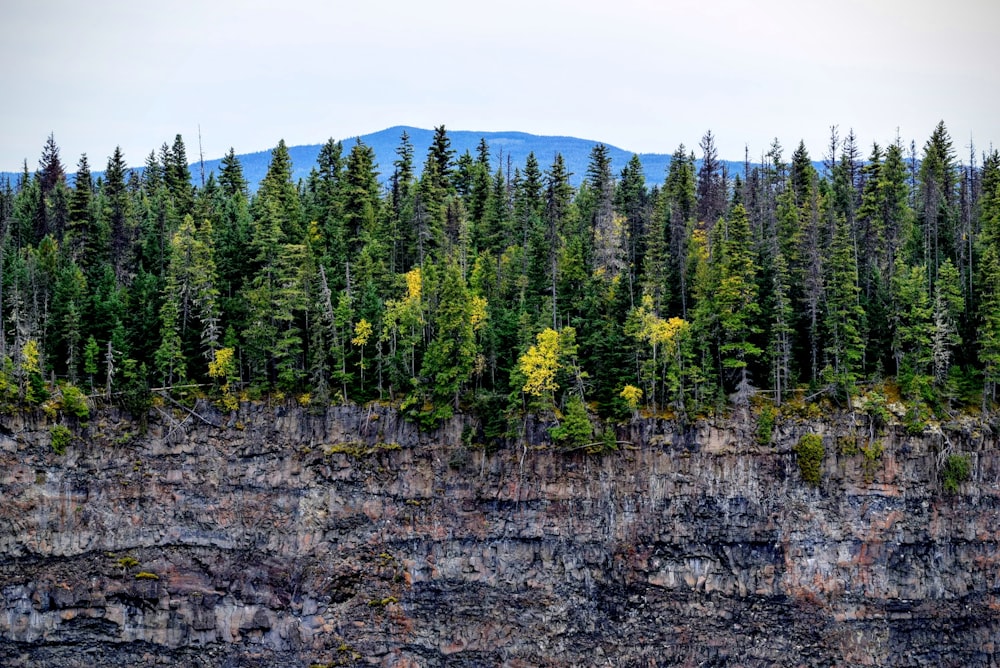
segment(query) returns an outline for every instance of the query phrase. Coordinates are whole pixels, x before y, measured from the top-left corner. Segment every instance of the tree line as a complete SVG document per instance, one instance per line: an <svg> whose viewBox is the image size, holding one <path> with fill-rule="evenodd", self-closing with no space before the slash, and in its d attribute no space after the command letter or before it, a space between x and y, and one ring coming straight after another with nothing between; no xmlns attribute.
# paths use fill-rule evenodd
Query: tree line
<svg viewBox="0 0 1000 668"><path fill-rule="evenodd" d="M93 179L86 154L80 158L71 184L52 135L43 148L37 171L0 184L0 398L6 406L45 404L75 391L134 399L152 388L192 386L230 409L241 400L280 393L310 403L387 401L428 427L458 410L479 414L486 439L503 437L513 417L531 412L619 419L639 410L690 420L765 396L777 406L805 395L848 406L866 388L889 383L916 413L943 415L964 407L995 410L1000 379L1000 155L994 150L960 163L943 122L922 145L876 144L864 156L852 132L842 139L834 127L820 173L801 142L786 161L777 139L743 177L726 175L709 131L695 152L679 145L661 186L647 186L638 155L615 175L606 146L594 145L584 180L574 189L560 154L545 169L532 153L522 165L496 165L484 139L475 152L456 156L444 126L438 127L421 168L404 132L384 182L370 146L327 141L308 178L294 184L287 146L279 141L258 191L251 193L232 148L218 171L194 185L181 136L147 156L143 170L129 169L119 148L113 152L100 179Z"/></svg>

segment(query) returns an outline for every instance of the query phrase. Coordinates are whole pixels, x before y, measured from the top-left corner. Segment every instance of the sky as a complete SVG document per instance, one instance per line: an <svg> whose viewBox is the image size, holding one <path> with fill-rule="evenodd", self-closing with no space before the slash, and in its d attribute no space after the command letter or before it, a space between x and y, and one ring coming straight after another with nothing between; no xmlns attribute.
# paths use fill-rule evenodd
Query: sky
<svg viewBox="0 0 1000 668"><path fill-rule="evenodd" d="M723 159L759 158L777 137L787 157L802 139L814 160L827 154L833 125L843 137L852 128L865 156L874 141L884 145L897 139L922 147L939 120L945 121L959 159L968 162L970 141L979 153L1000 141L1000 3L995 0L836 0L528 0L483 3L464 0L280 1L233 0L149 2L38 0L4 4L0 11L0 91L0 171L19 171L25 159L33 170L51 132L70 172L85 152L93 169L102 169L117 145L132 166L181 133L191 162L197 159L200 144L206 159L221 157L232 146L238 154L270 149L282 138L290 145L323 143L327 138L347 139L396 125L575 136L638 152L671 153L682 143L692 150L710 129Z"/></svg>

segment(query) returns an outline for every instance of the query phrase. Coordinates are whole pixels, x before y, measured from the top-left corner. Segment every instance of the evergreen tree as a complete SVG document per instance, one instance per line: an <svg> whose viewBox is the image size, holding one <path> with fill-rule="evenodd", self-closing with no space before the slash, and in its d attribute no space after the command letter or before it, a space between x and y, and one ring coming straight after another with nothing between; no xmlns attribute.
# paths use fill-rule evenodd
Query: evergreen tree
<svg viewBox="0 0 1000 668"><path fill-rule="evenodd" d="M272 152L268 170L253 201L251 211L257 225L267 225L275 222L280 233L278 241L288 243L302 243L305 232L302 221L302 211L297 190L292 181L292 162L283 138Z"/></svg>
<svg viewBox="0 0 1000 668"><path fill-rule="evenodd" d="M194 191L191 181L191 175L186 155L186 151L182 136L178 134L169 150L165 151L163 166L164 181L173 200L175 209L180 217L193 213Z"/></svg>
<svg viewBox="0 0 1000 668"><path fill-rule="evenodd" d="M947 258L956 258L954 228L957 221L955 202L956 172L951 140L944 123L940 121L925 146L919 172L919 198L918 221L923 233L923 263L928 267L932 281L936 279L938 267Z"/></svg>
<svg viewBox="0 0 1000 668"><path fill-rule="evenodd" d="M408 135L404 130L400 138L400 145L396 150L397 157L393 164L394 169L390 184L388 209L391 250L390 272L395 273L408 269L417 261L413 253L416 247L413 222L414 212L413 185L413 148Z"/></svg>
<svg viewBox="0 0 1000 668"><path fill-rule="evenodd" d="M927 269L924 265L909 266L899 258L896 263L892 280L894 311L894 334L892 344L893 354L896 362L897 376L904 391L913 396L918 394L929 378L928 373L932 363L932 306L927 287Z"/></svg>
<svg viewBox="0 0 1000 668"><path fill-rule="evenodd" d="M235 154L235 150L231 147L220 163L219 185L222 197L227 199L234 197L238 192L248 199L248 184L244 176L242 165L240 161Z"/></svg>
<svg viewBox="0 0 1000 668"><path fill-rule="evenodd" d="M101 253L106 246L106 239L101 239L96 224L93 208L93 183L86 154L82 154L78 164L73 191L70 197L67 239L71 255L84 269L103 261Z"/></svg>
<svg viewBox="0 0 1000 668"><path fill-rule="evenodd" d="M827 266L829 273L826 282L826 310L825 319L827 339L825 351L836 385L848 400L861 370L864 349L863 322L864 312L859 302L859 289L856 263L847 223L842 217L838 216L835 234L830 250L830 261Z"/></svg>
<svg viewBox="0 0 1000 668"><path fill-rule="evenodd" d="M622 242L622 221L616 217L613 206L615 185L611 170L611 160L608 148L603 144L598 144L592 149L586 177L588 186L585 192L591 196L584 199L593 236L593 269L602 274L608 279L612 279L620 274L624 267L625 260Z"/></svg>
<svg viewBox="0 0 1000 668"><path fill-rule="evenodd" d="M367 238L374 234L380 206L378 176L375 165L375 157L373 149L358 140L348 156L346 171L343 176L342 195L342 216L347 240L349 257L355 257Z"/></svg>
<svg viewBox="0 0 1000 668"><path fill-rule="evenodd" d="M635 291L645 252L647 226L650 215L649 202L641 160L637 154L633 154L626 166L622 171L615 195L615 207L620 215L624 218L623 229L625 252L625 263L628 270L628 286L630 302L635 302Z"/></svg>
<svg viewBox="0 0 1000 668"><path fill-rule="evenodd" d="M937 280L934 287L932 350L933 372L935 383L939 386L943 386L947 380L954 360L955 352L962 342L959 330L960 319L966 309L962 293L958 270L948 257L939 267Z"/></svg>
<svg viewBox="0 0 1000 668"><path fill-rule="evenodd" d="M124 283L132 263L135 224L133 218L133 209L126 182L128 170L120 147L116 147L105 171L102 193L103 210L101 214L110 233L110 242L111 260L118 283Z"/></svg>
<svg viewBox="0 0 1000 668"><path fill-rule="evenodd" d="M745 208L737 204L726 224L726 234L721 246L718 259L719 282L715 302L718 312L720 332L720 351L722 367L738 373L739 401L747 401L749 386L749 365L761 356L762 351L753 339L761 330L758 321L760 314L757 289L757 268L754 261L748 217Z"/></svg>
<svg viewBox="0 0 1000 668"><path fill-rule="evenodd" d="M980 219L982 232L978 240L980 257L978 281L981 290L979 299L977 340L978 348L978 361L982 366L984 379L983 410L996 406L1000 384L1000 156L994 151L987 159L984 169L983 187L984 191Z"/></svg>
<svg viewBox="0 0 1000 668"><path fill-rule="evenodd" d="M723 215L726 205L726 184L718 158L714 137L709 129L703 137L699 145L702 150L702 162L697 175L697 209L696 213L698 220L713 225Z"/></svg>
<svg viewBox="0 0 1000 668"><path fill-rule="evenodd" d="M558 326L558 311L557 307L558 295L557 287L558 277L558 261L562 243L560 231L567 223L568 218L573 214L571 210L573 190L569 182L569 174L566 170L565 163L561 154L557 153L551 167L546 173L546 178L544 247L546 251L545 266L547 270L549 297L551 301L552 323L553 330Z"/></svg>
<svg viewBox="0 0 1000 668"><path fill-rule="evenodd" d="M419 410L420 419L429 424L451 417L452 410L458 408L462 387L470 379L474 366L477 352L474 328L474 303L458 265L453 259L447 259L441 268L441 276L437 304L430 314L434 335L428 345L421 369L422 384L416 389L423 400L424 407Z"/></svg>

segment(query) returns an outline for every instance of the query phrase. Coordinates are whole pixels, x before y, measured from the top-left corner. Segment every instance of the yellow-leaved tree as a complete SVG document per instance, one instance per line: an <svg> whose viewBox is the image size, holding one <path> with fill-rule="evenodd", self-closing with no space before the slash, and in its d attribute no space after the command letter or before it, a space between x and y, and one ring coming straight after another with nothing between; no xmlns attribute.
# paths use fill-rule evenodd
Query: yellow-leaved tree
<svg viewBox="0 0 1000 668"><path fill-rule="evenodd" d="M649 357L641 362L641 378L649 391L648 395L655 411L658 398L667 401L672 395L679 401L683 393L684 349L689 330L689 323L683 319L675 317L667 319L662 318L656 313L652 297L648 294L643 296L640 304L630 315L628 330L633 337L649 345Z"/></svg>
<svg viewBox="0 0 1000 668"><path fill-rule="evenodd" d="M219 388L222 393L221 403L228 410L232 411L238 409L238 400L231 392L231 383L237 378L236 371L236 361L234 349L230 347L215 349L213 360L208 363L208 376L220 384Z"/></svg>
<svg viewBox="0 0 1000 668"><path fill-rule="evenodd" d="M518 370L523 377L522 391L526 394L545 400L550 404L554 403L555 393L560 387L557 376L561 372L568 373L582 391L582 374L576 364L575 328L565 327L558 331L548 328L536 334L536 342L519 358Z"/></svg>

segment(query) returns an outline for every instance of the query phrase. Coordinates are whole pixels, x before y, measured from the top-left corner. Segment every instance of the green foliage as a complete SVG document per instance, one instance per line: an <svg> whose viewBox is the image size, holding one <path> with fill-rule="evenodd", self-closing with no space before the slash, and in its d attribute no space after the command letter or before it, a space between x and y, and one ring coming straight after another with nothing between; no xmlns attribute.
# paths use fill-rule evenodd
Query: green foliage
<svg viewBox="0 0 1000 668"><path fill-rule="evenodd" d="M874 478L884 452L884 447L881 440L876 439L866 445L862 445L859 449L863 457L862 466L866 483L870 483Z"/></svg>
<svg viewBox="0 0 1000 668"><path fill-rule="evenodd" d="M969 456L962 454L950 454L946 460L944 466L941 471L941 475L943 487L946 493L951 494L956 494L959 490L959 486L970 478L971 465Z"/></svg>
<svg viewBox="0 0 1000 668"><path fill-rule="evenodd" d="M549 434L557 445L563 448L570 449L587 445L593 441L593 428L585 405L579 397L573 396L568 399L564 417L559 425L550 429Z"/></svg>
<svg viewBox="0 0 1000 668"><path fill-rule="evenodd" d="M891 418L891 414L888 408L888 401L886 396L883 392L873 391L866 395L860 407L869 417L871 421L874 433L881 433Z"/></svg>
<svg viewBox="0 0 1000 668"><path fill-rule="evenodd" d="M133 174L119 149L95 183L85 156L70 189L51 136L38 172L0 190L3 351L0 403L86 418L86 403L73 388L98 389L143 417L148 409L147 369L158 384L213 384L209 394L229 409L243 396L310 395L309 410L321 411L331 402L383 400L429 429L460 410L475 412L478 439L497 448L523 410L545 412L585 395L592 415L609 421L642 412L682 421L726 412L728 397L747 407L756 387L766 390L783 416L822 417L829 404L796 400L799 391L844 405L862 387L888 379L902 387L906 426L913 434L978 402L987 416L997 408L1000 366L1000 153L960 169L943 123L910 161L901 142L875 147L864 162L851 135L837 161L821 176L802 142L786 164L778 142L729 189L710 133L702 141L703 161L696 176L695 155L678 146L662 188L650 187L637 155L616 175L607 146L595 146L582 184L576 188L560 154L544 173L534 153L523 164L492 164L488 144L457 157L443 126L437 128L419 180L415 177L413 145L404 133L390 172L380 175L371 147L326 142L309 177L295 185L288 146L279 141L259 189L252 195L232 149L215 177L192 187L184 143L178 135ZM870 441L890 420L886 402L870 393L860 408L871 417ZM759 411L757 441L770 442L773 416ZM47 386L49 377L70 382L63 389Z"/></svg>
<svg viewBox="0 0 1000 668"><path fill-rule="evenodd" d="M89 408L86 397L80 389L69 383L61 385L62 408L65 412L79 419L84 420L89 417Z"/></svg>
<svg viewBox="0 0 1000 668"><path fill-rule="evenodd" d="M801 476L804 482L817 488L821 482L821 469L825 451L821 435L809 433L801 436L797 444L792 448L796 455Z"/></svg>
<svg viewBox="0 0 1000 668"><path fill-rule="evenodd" d="M914 436L918 436L924 433L932 416L931 412L928 406L921 401L912 401L907 404L906 412L902 420L906 433Z"/></svg>
<svg viewBox="0 0 1000 668"><path fill-rule="evenodd" d="M759 445L767 445L771 443L772 436L778 413L776 408L771 403L766 403L761 408L757 418L757 424L755 433L755 437Z"/></svg>
<svg viewBox="0 0 1000 668"><path fill-rule="evenodd" d="M140 422L141 427L144 431L149 410L152 405L152 395L147 381L148 373L145 363L139 364L133 359L126 359L123 364L122 371L123 380L117 398L121 406Z"/></svg>
<svg viewBox="0 0 1000 668"><path fill-rule="evenodd" d="M59 455L65 454L66 449L72 439L72 432L64 425L57 424L50 427L51 446L54 452Z"/></svg>

